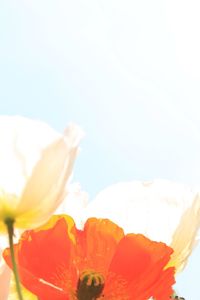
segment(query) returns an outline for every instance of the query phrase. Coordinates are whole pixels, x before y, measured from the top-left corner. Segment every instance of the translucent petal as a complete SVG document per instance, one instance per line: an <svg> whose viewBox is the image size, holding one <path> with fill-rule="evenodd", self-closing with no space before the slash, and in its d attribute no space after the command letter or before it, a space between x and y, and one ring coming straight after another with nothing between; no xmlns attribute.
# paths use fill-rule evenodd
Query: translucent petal
<svg viewBox="0 0 200 300"><path fill-rule="evenodd" d="M138 181L119 183L109 187L98 194L94 200L90 202L86 211L86 218L89 216L105 217L109 218L124 228L126 233L142 233L156 241L163 241L169 244L171 243L173 234L179 223L181 217L186 208L191 206L197 192L186 186L165 180L156 180L151 182L144 182Z"/></svg>

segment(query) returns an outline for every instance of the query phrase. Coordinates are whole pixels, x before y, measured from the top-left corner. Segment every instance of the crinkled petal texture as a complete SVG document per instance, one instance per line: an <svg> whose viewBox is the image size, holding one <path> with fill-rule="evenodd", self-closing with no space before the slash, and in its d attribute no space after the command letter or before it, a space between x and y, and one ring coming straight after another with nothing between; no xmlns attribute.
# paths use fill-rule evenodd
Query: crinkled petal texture
<svg viewBox="0 0 200 300"><path fill-rule="evenodd" d="M0 137L1 135L0 146L0 220L2 221L7 218L13 218L15 221L15 226L19 228L30 228L38 226L45 222L62 201L66 191L66 184L71 174L74 161L77 153L79 140L82 134L78 126L72 125L67 129L63 135L59 134L44 123L39 121L35 121L21 117L0 117ZM0 222L0 229L2 229L3 222Z"/></svg>
<svg viewBox="0 0 200 300"><path fill-rule="evenodd" d="M197 233L200 226L200 198L197 190L191 188L184 185L165 180L156 180L149 182L144 182L138 181L119 183L109 187L98 194L96 198L90 202L86 210L85 218L92 216L103 218L109 218L124 228L126 233L133 232L143 234L153 240L158 241L162 241L171 246L174 250L173 259L170 264L174 266L178 272L183 269L191 252L197 241Z"/></svg>
<svg viewBox="0 0 200 300"><path fill-rule="evenodd" d="M19 268L21 280L24 286L37 296L41 300L58 300L77 299L76 294L78 281L83 271L91 270L101 274L104 278L105 284L102 294L96 299L117 300L146 300L151 297L155 297L158 300L169 300L172 290L172 286L174 282L174 268L165 268L168 262L172 253L172 249L162 243L154 242L141 235L130 234L125 236L122 229L107 219L99 219L91 218L87 220L83 230L78 230L75 226L73 219L64 215L62 216L53 216L47 225L35 230L25 232L22 236L20 241L15 247L15 251ZM4 258L10 267L11 263L9 248L4 251Z"/></svg>

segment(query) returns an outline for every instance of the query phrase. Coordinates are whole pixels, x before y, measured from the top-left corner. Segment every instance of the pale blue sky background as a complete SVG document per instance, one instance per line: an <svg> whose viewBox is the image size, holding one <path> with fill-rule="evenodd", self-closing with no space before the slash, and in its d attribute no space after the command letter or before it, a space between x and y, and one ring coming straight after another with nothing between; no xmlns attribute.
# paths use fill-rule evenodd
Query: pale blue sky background
<svg viewBox="0 0 200 300"><path fill-rule="evenodd" d="M143 0L137 1L128 0L0 0L0 114L19 114L44 120L61 131L69 121L77 122L85 129L86 137L82 144L82 151L76 164L75 179L81 182L83 189L87 190L92 197L103 188L117 181L139 179L166 178L192 184L200 184L200 120L199 116L200 106L200 21L199 17L200 11L199 0ZM187 267L178 279L178 290L188 300L200 300L200 245L194 252Z"/></svg>

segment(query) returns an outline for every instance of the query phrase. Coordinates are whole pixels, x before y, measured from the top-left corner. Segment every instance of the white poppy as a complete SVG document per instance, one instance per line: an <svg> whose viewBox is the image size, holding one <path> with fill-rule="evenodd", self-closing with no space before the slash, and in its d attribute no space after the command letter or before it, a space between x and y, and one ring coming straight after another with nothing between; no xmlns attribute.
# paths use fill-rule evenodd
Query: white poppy
<svg viewBox="0 0 200 300"><path fill-rule="evenodd" d="M0 119L0 229L4 230L4 221L8 218L14 220L16 228L26 229L36 227L46 222L51 215L63 200L66 194L66 185L71 174L73 166L78 149L78 144L82 133L77 126L71 125L62 135L57 132L44 123L39 121L35 121L21 117L15 117L1 116Z"/></svg>
<svg viewBox="0 0 200 300"><path fill-rule="evenodd" d="M162 241L169 245L174 249L174 253L171 258L170 265L175 266L176 271L181 271L185 265L190 254L197 241L197 233L200 226L200 198L197 190L188 187L184 185L165 180L156 180L151 182L147 182L135 181L115 184L100 192L94 200L90 202L86 210L85 219L91 216L103 218L108 218L115 222L124 229L126 233L132 232L137 233L141 233L153 240L158 241Z"/></svg>

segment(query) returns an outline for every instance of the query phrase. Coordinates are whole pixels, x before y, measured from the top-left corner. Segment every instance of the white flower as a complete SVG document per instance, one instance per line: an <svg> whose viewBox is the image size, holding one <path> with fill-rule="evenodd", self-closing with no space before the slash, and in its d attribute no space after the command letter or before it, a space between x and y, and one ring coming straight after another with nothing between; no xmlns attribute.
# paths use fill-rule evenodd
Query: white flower
<svg viewBox="0 0 200 300"><path fill-rule="evenodd" d="M119 183L109 187L98 194L96 198L89 203L86 212L86 218L92 216L104 218L108 218L120 225L127 232L142 233L151 239L157 241L162 241L169 245L174 249L174 253L169 264L175 266L176 271L181 271L185 265L190 254L197 241L197 233L200 226L200 198L197 190L193 190L187 186L165 180L156 180L151 182L142 182L138 181Z"/></svg>
<svg viewBox="0 0 200 300"><path fill-rule="evenodd" d="M82 134L78 126L72 125L61 135L44 123L39 121L35 121L21 117L14 117L2 116L0 119L0 230L4 230L4 220L9 217L15 221L15 227L25 229L36 227L47 221L50 216L62 201L66 194L66 185L71 174L73 165L77 154L79 141Z"/></svg>

